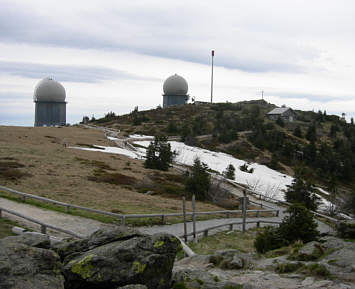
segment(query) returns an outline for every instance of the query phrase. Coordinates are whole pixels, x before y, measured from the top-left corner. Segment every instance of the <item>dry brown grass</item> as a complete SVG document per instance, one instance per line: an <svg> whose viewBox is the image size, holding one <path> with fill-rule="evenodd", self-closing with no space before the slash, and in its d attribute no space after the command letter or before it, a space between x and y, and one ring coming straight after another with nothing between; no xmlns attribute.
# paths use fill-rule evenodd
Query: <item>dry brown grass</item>
<svg viewBox="0 0 355 289"><path fill-rule="evenodd" d="M65 127L61 128L49 127L10 127L0 126L0 159L4 161L12 161L20 163L25 167L15 168L21 172L32 176L15 180L0 179L0 184L10 187L23 192L34 194L70 203L110 211L118 211L124 213L147 213L170 212L180 212L182 206L180 198L167 197L163 195L145 195L136 191L136 185L132 185L134 180L138 183L143 181L157 183L150 177L155 175L163 182L167 179L174 181L179 180L179 173L172 170L166 173L156 174L156 171L145 169L141 160L134 160L124 156L98 152L93 152L67 148L62 144L66 143L70 146L76 146L76 144L85 144L109 146L115 145L105 138L103 132L79 127ZM121 180L131 180L130 184L117 184L87 180L89 176L95 176L95 170L105 171L104 175L111 174L117 174ZM209 203L197 202L197 210L204 211L222 209Z"/></svg>

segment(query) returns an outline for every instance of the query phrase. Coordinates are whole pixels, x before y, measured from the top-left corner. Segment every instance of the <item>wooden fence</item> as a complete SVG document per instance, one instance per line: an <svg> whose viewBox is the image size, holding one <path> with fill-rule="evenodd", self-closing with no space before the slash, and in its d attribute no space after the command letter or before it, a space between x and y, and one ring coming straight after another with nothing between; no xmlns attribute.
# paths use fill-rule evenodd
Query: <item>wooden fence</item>
<svg viewBox="0 0 355 289"><path fill-rule="evenodd" d="M2 216L2 212L6 212L7 213L21 218L36 224L40 225L41 231L41 233L46 234L47 234L47 228L75 237L81 239L85 237L74 232L61 228L48 224L46 224L33 218L23 215L17 212L0 207L0 219Z"/></svg>
<svg viewBox="0 0 355 289"><path fill-rule="evenodd" d="M164 222L167 217L183 217L185 213L167 213L145 214L120 214L99 210L66 203L26 193L20 192L0 185L0 190L17 195L25 202L27 198L41 201L65 207L66 213L69 213L71 208L79 210L87 211L93 213L110 216L119 219L122 225L125 225L126 219L141 218L160 218ZM194 212L195 216L210 215L217 215L222 214L226 216L226 218L230 218L231 215L242 214L242 210L223 210L219 211ZM261 213L272 213L276 216L280 215L279 214L279 210L275 209L268 209L264 210L247 210L248 214L255 214L256 217L259 217ZM186 216L193 216L193 212L186 212Z"/></svg>

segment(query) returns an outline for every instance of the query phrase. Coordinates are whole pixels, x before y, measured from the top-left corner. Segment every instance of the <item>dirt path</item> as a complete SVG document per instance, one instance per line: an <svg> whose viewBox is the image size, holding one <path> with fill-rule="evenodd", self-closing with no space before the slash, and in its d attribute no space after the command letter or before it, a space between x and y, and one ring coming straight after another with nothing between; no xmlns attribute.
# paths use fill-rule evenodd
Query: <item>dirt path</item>
<svg viewBox="0 0 355 289"><path fill-rule="evenodd" d="M111 228L115 226L111 224L105 224L98 221L77 216L70 215L58 212L35 207L24 203L20 203L1 198L0 199L0 207L15 211L24 215L38 220L46 224L48 224L68 230L80 235L87 236L99 229L106 228ZM137 228L141 233L152 234L161 232L165 232L180 236L184 234L184 228L182 223L177 224L146 227ZM204 221L199 221L196 223L197 231L206 229L206 228L222 224L226 224L234 222L241 222L242 218L229 218L227 219L215 219ZM4 216L17 221L27 227L38 231L40 230L39 226L9 214L3 213ZM279 217L257 218L247 218L247 221L256 221L260 220L271 221L281 221L282 217L281 213ZM322 232L327 232L333 230L328 226L319 222L318 229ZM214 234L219 231L226 230L226 226L209 232L210 235ZM51 235L64 237L65 235L62 233L50 231ZM192 222L187 223L187 231L192 233ZM247 224L246 229L254 227L256 224ZM233 229L241 229L241 225L236 225ZM277 208L283 211L283 207Z"/></svg>
<svg viewBox="0 0 355 289"><path fill-rule="evenodd" d="M115 225L105 224L95 220L90 219L58 212L44 209L29 205L24 203L20 203L12 201L2 198L0 198L0 207L20 213L25 216L33 218L46 224L54 225L54 226L68 230L80 235L87 236L91 234L97 230L103 228L109 228ZM40 230L40 226L31 222L27 221L22 218L17 217L13 215L3 212L3 216L16 221L20 224L28 228L38 231ZM55 236L68 237L66 234L50 230L49 231L50 234Z"/></svg>

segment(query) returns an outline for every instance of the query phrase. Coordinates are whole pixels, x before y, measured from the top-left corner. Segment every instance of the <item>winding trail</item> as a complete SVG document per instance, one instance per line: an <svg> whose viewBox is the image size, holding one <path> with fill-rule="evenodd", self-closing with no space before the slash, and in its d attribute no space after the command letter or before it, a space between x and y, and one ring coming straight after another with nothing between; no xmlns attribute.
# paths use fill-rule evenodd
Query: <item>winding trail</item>
<svg viewBox="0 0 355 289"><path fill-rule="evenodd" d="M84 236L87 236L99 229L115 227L117 225L102 223L98 221L90 219L49 210L40 208L24 203L12 201L2 198L0 198L0 207L15 211L24 215L38 220L44 223L63 228ZM160 225L148 227L140 227L136 230L146 234L151 234L165 232L173 234L177 236L182 236L184 232L183 222L178 224L166 225ZM203 230L210 227L222 224L226 224L234 222L241 222L242 218L224 218L222 219L214 219L196 222L197 231ZM3 212L3 215L8 218L15 220L26 227L39 231L39 226L25 220ZM268 221L281 221L284 213L280 213L279 217L253 218L247 218L247 221L257 221L261 220ZM318 228L321 233L332 231L332 228L325 224L318 221ZM209 234L212 235L216 233L227 229L227 227L223 227L209 231ZM49 230L51 235L64 237L66 236L62 233ZM187 222L187 228L188 232L192 232L192 222ZM255 224L246 224L247 229L255 227ZM273 205L282 212L285 208ZM233 229L241 229L241 225L235 225Z"/></svg>

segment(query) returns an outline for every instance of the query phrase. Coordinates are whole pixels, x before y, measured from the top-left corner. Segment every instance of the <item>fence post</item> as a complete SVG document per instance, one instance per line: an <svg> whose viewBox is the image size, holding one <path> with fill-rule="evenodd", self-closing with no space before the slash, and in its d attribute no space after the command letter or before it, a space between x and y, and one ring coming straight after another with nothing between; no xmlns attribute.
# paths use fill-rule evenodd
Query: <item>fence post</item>
<svg viewBox="0 0 355 289"><path fill-rule="evenodd" d="M276 217L279 217L279 210L277 210L276 213Z"/></svg>
<svg viewBox="0 0 355 289"><path fill-rule="evenodd" d="M187 241L187 231L186 216L186 200L184 196L182 199L183 210L183 214L184 228L184 239L186 243Z"/></svg>
<svg viewBox="0 0 355 289"><path fill-rule="evenodd" d="M233 224L230 224L229 226L229 230L232 231L233 229Z"/></svg>
<svg viewBox="0 0 355 289"><path fill-rule="evenodd" d="M125 217L123 214L121 217L121 225L123 225L124 227L125 223Z"/></svg>
<svg viewBox="0 0 355 289"><path fill-rule="evenodd" d="M204 233L204 237L207 237L208 235L208 230L205 230Z"/></svg>
<svg viewBox="0 0 355 289"><path fill-rule="evenodd" d="M196 229L196 225L195 208L195 196L193 193L192 200L192 214L193 230L193 238L195 243L197 243Z"/></svg>
<svg viewBox="0 0 355 289"><path fill-rule="evenodd" d="M23 195L22 194L21 199L24 203L26 201L26 197Z"/></svg>
<svg viewBox="0 0 355 289"><path fill-rule="evenodd" d="M258 221L257 224L257 228L261 227L260 226L260 221Z"/></svg>
<svg viewBox="0 0 355 289"><path fill-rule="evenodd" d="M246 191L244 190L243 189L242 205L242 213L243 219L242 228L242 232L245 232L246 230L246 216L247 202Z"/></svg>
<svg viewBox="0 0 355 289"><path fill-rule="evenodd" d="M45 225L41 225L41 232L42 234L46 234L46 226Z"/></svg>
<svg viewBox="0 0 355 289"><path fill-rule="evenodd" d="M165 215L162 215L161 218L162 223L164 224L165 222Z"/></svg>
<svg viewBox="0 0 355 289"><path fill-rule="evenodd" d="M257 210L256 215L256 217L259 217L259 210Z"/></svg>
<svg viewBox="0 0 355 289"><path fill-rule="evenodd" d="M0 218L2 218L2 210L0 208Z"/></svg>
<svg viewBox="0 0 355 289"><path fill-rule="evenodd" d="M70 206L68 204L66 207L66 213L69 213L70 211Z"/></svg>

